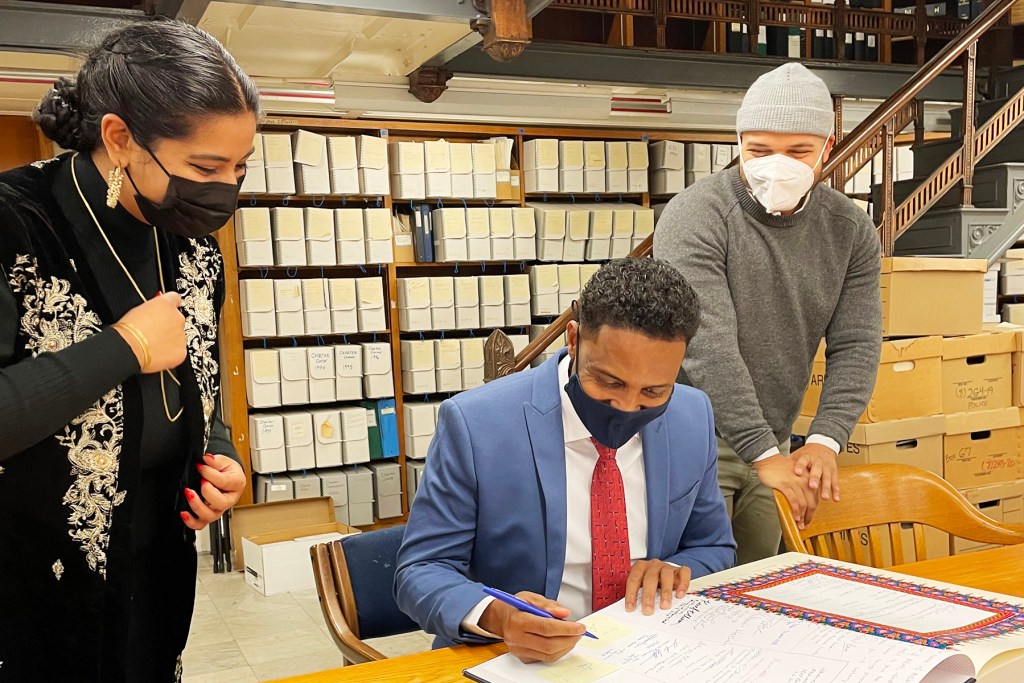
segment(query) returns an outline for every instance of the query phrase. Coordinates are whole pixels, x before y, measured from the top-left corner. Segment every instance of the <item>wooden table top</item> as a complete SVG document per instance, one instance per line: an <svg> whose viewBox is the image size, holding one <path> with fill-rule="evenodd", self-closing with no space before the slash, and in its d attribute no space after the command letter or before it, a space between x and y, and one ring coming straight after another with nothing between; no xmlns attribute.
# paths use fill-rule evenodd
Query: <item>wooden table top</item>
<svg viewBox="0 0 1024 683"><path fill-rule="evenodd" d="M383 683L389 681L408 683L466 683L462 671L506 652L506 646L500 643L486 646L461 646L430 651L402 657L283 679L276 683ZM1024 544L890 567L888 571L1024 598Z"/></svg>

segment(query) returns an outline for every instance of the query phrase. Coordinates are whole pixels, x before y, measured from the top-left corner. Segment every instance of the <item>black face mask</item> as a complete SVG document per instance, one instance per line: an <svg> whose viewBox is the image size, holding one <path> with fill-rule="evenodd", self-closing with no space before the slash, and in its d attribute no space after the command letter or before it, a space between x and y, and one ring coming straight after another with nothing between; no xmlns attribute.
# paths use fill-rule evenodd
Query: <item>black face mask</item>
<svg viewBox="0 0 1024 683"><path fill-rule="evenodd" d="M195 239L206 237L225 225L237 208L240 183L200 182L170 174L150 149L146 150L169 179L166 195L163 201L158 204L142 196L126 168L125 172L136 192L135 198L140 211L147 221L164 231Z"/></svg>
<svg viewBox="0 0 1024 683"><path fill-rule="evenodd" d="M611 449L618 449L626 443L646 425L663 415L667 409L671 397L660 406L633 411L623 411L590 397L581 386L577 371L577 362L573 361L572 372L565 388L568 397L581 421L599 443ZM577 346L577 360L581 343L578 337Z"/></svg>

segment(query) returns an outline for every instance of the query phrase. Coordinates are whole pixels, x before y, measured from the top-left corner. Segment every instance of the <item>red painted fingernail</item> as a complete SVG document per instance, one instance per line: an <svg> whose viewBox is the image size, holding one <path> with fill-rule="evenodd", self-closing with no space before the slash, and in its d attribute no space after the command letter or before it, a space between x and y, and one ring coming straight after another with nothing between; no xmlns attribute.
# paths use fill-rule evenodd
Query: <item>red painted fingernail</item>
<svg viewBox="0 0 1024 683"><path fill-rule="evenodd" d="M185 488L184 491L186 498L190 501L194 499L195 495L195 494L191 489Z"/></svg>
<svg viewBox="0 0 1024 683"><path fill-rule="evenodd" d="M204 455L204 459L207 463L212 465L214 461L214 456L208 453Z"/></svg>
<svg viewBox="0 0 1024 683"><path fill-rule="evenodd" d="M188 522L190 518L190 514L189 516L188 513L184 512L180 512L180 515L183 521L184 522Z"/></svg>
<svg viewBox="0 0 1024 683"><path fill-rule="evenodd" d="M162 291L158 291L156 295L158 297L162 296Z"/></svg>
<svg viewBox="0 0 1024 683"><path fill-rule="evenodd" d="M197 471L201 472L202 470L203 465L200 463L196 463L196 467Z"/></svg>
<svg viewBox="0 0 1024 683"><path fill-rule="evenodd" d="M208 481L204 479L202 479L201 482L201 486L204 485L208 484Z"/></svg>

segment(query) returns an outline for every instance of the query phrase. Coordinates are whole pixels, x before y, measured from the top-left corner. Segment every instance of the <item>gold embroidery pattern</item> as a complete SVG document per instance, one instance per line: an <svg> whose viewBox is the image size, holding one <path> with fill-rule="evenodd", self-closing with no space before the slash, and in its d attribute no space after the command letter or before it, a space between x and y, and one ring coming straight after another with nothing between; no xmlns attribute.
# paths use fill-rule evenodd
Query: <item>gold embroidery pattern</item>
<svg viewBox="0 0 1024 683"><path fill-rule="evenodd" d="M123 432L122 388L116 387L64 428L63 435L56 436L58 443L67 449L73 482L62 501L71 510L68 518L69 534L85 554L88 567L106 578L106 565L113 508L123 503L126 493L117 489L120 451ZM98 333L101 327L100 317L89 309L83 296L71 293L71 282L51 276L48 280L38 274L38 262L26 255L17 255L9 281L12 291L21 295L25 312L21 319L21 329L28 339L25 347L35 356L47 352L56 352ZM52 567L59 580L64 565L57 563Z"/></svg>
<svg viewBox="0 0 1024 683"><path fill-rule="evenodd" d="M219 365L212 352L217 336L217 321L214 298L215 288L223 266L219 251L212 244L212 239L190 241L194 251L191 255L184 252L179 255L179 277L176 285L182 297L186 321L185 325L186 339L189 355L199 386L204 416L205 430L205 440L208 441L215 406Z"/></svg>
<svg viewBox="0 0 1024 683"><path fill-rule="evenodd" d="M64 572L64 567L60 559L59 559L52 565L52 569L56 578L58 581L61 579Z"/></svg>
<svg viewBox="0 0 1024 683"><path fill-rule="evenodd" d="M174 680L176 683L180 683L182 679L183 675L183 667L182 656L180 653L176 661L175 675Z"/></svg>

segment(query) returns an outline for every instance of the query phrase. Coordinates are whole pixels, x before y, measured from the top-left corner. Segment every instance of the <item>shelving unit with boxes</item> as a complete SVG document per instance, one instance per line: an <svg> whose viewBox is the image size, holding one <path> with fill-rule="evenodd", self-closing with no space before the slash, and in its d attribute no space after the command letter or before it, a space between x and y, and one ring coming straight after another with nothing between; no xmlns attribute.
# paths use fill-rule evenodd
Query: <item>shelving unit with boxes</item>
<svg viewBox="0 0 1024 683"><path fill-rule="evenodd" d="M882 260L883 347L874 393L839 460L841 465L893 462L922 467L948 480L985 514L1005 523L1023 523L1024 477L1021 376L1019 359L1024 330L983 324L983 297L988 266L985 261L953 259L896 258ZM819 404L826 369L824 345L819 351L794 433L806 437ZM981 545L955 539L951 548L948 535L927 527L926 540L929 557L981 549Z"/></svg>
<svg viewBox="0 0 1024 683"><path fill-rule="evenodd" d="M244 501L323 495L334 497L337 519L365 529L403 521L420 475L441 400L483 382L483 342L493 329L503 328L519 350L575 297L604 260L625 255L655 229L650 207L648 142L652 137L677 143L728 144L728 135L565 128L528 128L302 118L267 118L249 164L236 219L218 234L225 260L228 297L222 315L225 416L240 454L255 475Z"/></svg>

